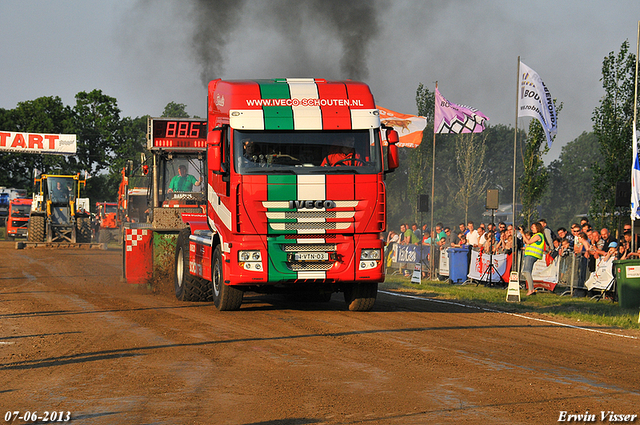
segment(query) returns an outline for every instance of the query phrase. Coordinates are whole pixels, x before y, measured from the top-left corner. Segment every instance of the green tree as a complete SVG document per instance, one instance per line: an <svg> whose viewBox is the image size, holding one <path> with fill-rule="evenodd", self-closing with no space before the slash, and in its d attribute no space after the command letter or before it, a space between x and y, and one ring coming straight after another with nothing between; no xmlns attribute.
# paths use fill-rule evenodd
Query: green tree
<svg viewBox="0 0 640 425"><path fill-rule="evenodd" d="M432 140L433 128L432 122L434 99L434 93L420 83L416 92L416 102L418 110L418 115L427 116L428 124L423 133L423 140L419 148L399 148L400 167L385 177L388 198L387 207L387 221L390 228L398 228L401 222L418 222L419 216L417 209L417 198L419 194L430 193Z"/></svg>
<svg viewBox="0 0 640 425"><path fill-rule="evenodd" d="M548 172L542 160L542 155L548 152L548 148L544 131L538 120L534 119L530 121L528 137L521 154L523 165L523 174L520 180L520 186L519 191L522 204L522 215L528 228L534 217L538 216L537 205L547 189L549 177Z"/></svg>
<svg viewBox="0 0 640 425"><path fill-rule="evenodd" d="M0 129L5 131L60 134L74 134L72 109L64 105L59 97L43 97L30 101L20 102L14 110L2 110L0 117ZM36 168L42 172L58 171L63 172L71 172L72 167L66 157L41 154L24 154L12 152L0 152L0 159L0 180L3 186L11 186L33 190L33 172Z"/></svg>
<svg viewBox="0 0 640 425"><path fill-rule="evenodd" d="M579 137L564 146L558 159L550 163L547 169L549 177L549 186L540 203L540 212L552 227L568 227L575 221L577 216L583 216L587 214L592 196L593 164L601 163L601 156L598 147L598 141L594 133L583 132Z"/></svg>
<svg viewBox="0 0 640 425"><path fill-rule="evenodd" d="M408 221L418 222L420 218L417 200L419 195L424 194L431 193L431 185L432 153L433 121L435 93L431 91L420 83L416 92L416 102L418 115L426 117L428 124L423 133L423 139L420 145L416 149L406 148L411 151L408 160L408 174L407 195L411 208L411 219Z"/></svg>
<svg viewBox="0 0 640 425"><path fill-rule="evenodd" d="M115 147L122 142L122 124L120 118L120 110L117 106L117 102L115 98L103 94L101 90L94 90L90 92L80 92L75 96L76 102L74 109L74 126L78 140L75 161L77 170L85 170L92 174L107 170L114 156Z"/></svg>
<svg viewBox="0 0 640 425"><path fill-rule="evenodd" d="M606 94L601 98L599 106L595 108L592 118L593 124L593 131L598 140L602 162L593 164L593 195L590 208L590 217L595 225L601 227L611 227L614 223L615 195L617 182L630 182L630 167L632 151L631 147L634 93L635 63L636 59L634 54L629 52L629 43L625 40L617 54L612 51L603 59L602 74L601 80Z"/></svg>
<svg viewBox="0 0 640 425"><path fill-rule="evenodd" d="M499 199L501 204L511 204L513 196L513 145L514 131L513 127L501 124L491 125L487 124L483 133L486 145L485 162L486 175L488 184L487 189L497 189L499 192ZM517 166L516 182L522 173L522 166Z"/></svg>
<svg viewBox="0 0 640 425"><path fill-rule="evenodd" d="M470 134L459 134L455 136L455 146L458 182L458 189L454 198L457 205L464 213L464 224L469 221L468 215L470 207L484 198L485 192L488 186L487 175L485 167L486 141L486 135L479 135L472 133Z"/></svg>
<svg viewBox="0 0 640 425"><path fill-rule="evenodd" d="M188 118L190 117L186 110L186 104L177 103L172 101L166 105L161 117L180 118Z"/></svg>
<svg viewBox="0 0 640 425"><path fill-rule="evenodd" d="M544 154L548 153L549 149L543 127L537 119L530 120L528 135L521 154L523 165L523 173L519 180L520 184L519 192L522 204L522 216L528 228L535 218L537 220L539 215L538 206L548 187L549 179L549 174L548 170L544 165L542 158ZM562 109L563 104L557 105L555 98L553 101L558 115ZM552 141L556 139L554 135Z"/></svg>

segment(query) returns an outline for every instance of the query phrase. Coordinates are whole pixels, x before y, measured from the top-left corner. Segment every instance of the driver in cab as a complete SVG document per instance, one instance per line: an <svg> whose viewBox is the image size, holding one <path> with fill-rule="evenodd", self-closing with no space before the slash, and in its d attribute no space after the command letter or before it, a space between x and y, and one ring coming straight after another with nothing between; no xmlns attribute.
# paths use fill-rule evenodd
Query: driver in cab
<svg viewBox="0 0 640 425"><path fill-rule="evenodd" d="M60 181L56 181L56 185L53 188L53 192L52 201L59 203L67 203L69 200L70 189L67 185Z"/></svg>
<svg viewBox="0 0 640 425"><path fill-rule="evenodd" d="M359 154L356 152L354 147L355 143L355 139L352 137L347 137L341 145L332 147L329 154L324 159L321 164L321 166L353 166L362 165L363 162Z"/></svg>
<svg viewBox="0 0 640 425"><path fill-rule="evenodd" d="M192 175L187 173L187 167L184 165L180 165L178 168L178 174L171 179L168 190L169 193L174 192L191 192L194 186L200 186L202 181L202 176L198 180Z"/></svg>

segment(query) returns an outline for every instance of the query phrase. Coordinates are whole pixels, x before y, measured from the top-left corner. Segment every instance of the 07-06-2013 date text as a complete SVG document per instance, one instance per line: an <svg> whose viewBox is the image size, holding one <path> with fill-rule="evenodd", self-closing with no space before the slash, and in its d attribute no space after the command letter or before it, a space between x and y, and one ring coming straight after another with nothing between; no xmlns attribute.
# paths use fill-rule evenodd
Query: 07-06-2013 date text
<svg viewBox="0 0 640 425"><path fill-rule="evenodd" d="M7 411L4 416L5 422L13 422L17 420L27 422L66 422L71 420L71 412L67 411L45 411L40 416L37 411L27 411L23 412L17 411Z"/></svg>

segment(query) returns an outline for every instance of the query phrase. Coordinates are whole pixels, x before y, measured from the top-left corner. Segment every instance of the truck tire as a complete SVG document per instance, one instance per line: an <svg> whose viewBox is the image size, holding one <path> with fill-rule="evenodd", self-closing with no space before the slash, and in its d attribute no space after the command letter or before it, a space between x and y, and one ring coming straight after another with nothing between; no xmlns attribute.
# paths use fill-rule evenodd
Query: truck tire
<svg viewBox="0 0 640 425"><path fill-rule="evenodd" d="M91 221L90 217L78 217L76 221L76 243L91 243Z"/></svg>
<svg viewBox="0 0 640 425"><path fill-rule="evenodd" d="M345 301L350 311L370 311L373 307L375 303L377 295L378 283L376 282L355 282L350 284L345 288L344 293Z"/></svg>
<svg viewBox="0 0 640 425"><path fill-rule="evenodd" d="M174 286L176 298L182 301L207 301L211 300L211 284L204 280L190 274L189 269L189 244L190 228L185 228L180 231L176 243L176 248L174 272Z"/></svg>
<svg viewBox="0 0 640 425"><path fill-rule="evenodd" d="M45 242L45 233L46 221L44 216L39 216L35 215L30 217L28 224L28 242Z"/></svg>
<svg viewBox="0 0 640 425"><path fill-rule="evenodd" d="M236 287L224 284L223 265L220 244L214 250L212 262L212 276L213 298L214 304L219 311L227 311L238 310L242 304L244 292Z"/></svg>

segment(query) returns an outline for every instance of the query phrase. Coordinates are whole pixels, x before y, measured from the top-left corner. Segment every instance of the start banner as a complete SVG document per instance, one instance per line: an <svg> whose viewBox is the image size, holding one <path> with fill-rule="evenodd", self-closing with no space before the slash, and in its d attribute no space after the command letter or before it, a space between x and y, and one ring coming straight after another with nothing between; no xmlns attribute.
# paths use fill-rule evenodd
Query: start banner
<svg viewBox="0 0 640 425"><path fill-rule="evenodd" d="M13 132L6 132L0 131L0 151L6 151L24 153L41 153L71 155L76 154L77 146L75 134L57 134L35 133Z"/></svg>

